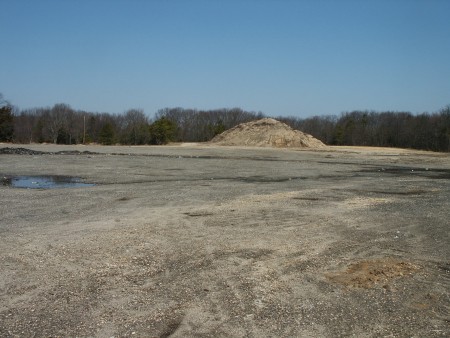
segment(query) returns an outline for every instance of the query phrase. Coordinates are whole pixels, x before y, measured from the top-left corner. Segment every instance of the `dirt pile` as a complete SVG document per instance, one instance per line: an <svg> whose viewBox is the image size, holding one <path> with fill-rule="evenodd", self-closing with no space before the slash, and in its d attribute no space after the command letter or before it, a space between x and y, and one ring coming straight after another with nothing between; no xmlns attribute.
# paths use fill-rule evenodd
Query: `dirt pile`
<svg viewBox="0 0 450 338"><path fill-rule="evenodd" d="M283 123L274 119L268 118L258 120L240 124L214 137L211 142L218 145L231 146L246 146L269 147L282 147L293 148L297 147L306 148L318 148L326 146L321 141L310 135L294 129Z"/></svg>
<svg viewBox="0 0 450 338"><path fill-rule="evenodd" d="M86 154L88 155L93 154L97 154L99 153L89 151L67 150L55 152L38 151L20 147L18 148L4 147L6 148L0 148L0 155L2 154L13 155L42 155L46 154L53 155L75 155Z"/></svg>
<svg viewBox="0 0 450 338"><path fill-rule="evenodd" d="M4 148L0 148L0 154L6 154L11 155L9 154L24 155L40 155L46 153L41 151L36 151L24 148L16 148L6 147Z"/></svg>

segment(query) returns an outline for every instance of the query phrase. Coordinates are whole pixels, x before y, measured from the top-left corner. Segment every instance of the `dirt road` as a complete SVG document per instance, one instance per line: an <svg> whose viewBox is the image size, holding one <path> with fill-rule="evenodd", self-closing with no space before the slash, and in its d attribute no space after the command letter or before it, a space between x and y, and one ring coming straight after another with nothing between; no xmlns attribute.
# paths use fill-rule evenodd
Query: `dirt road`
<svg viewBox="0 0 450 338"><path fill-rule="evenodd" d="M80 177L84 182L97 184L91 187L54 189L14 189L5 182L0 187L0 337L344 337L450 337L450 226L450 155L394 149L328 148L320 151L216 147L204 145L185 145L162 147L116 147L31 145L19 146L45 153L1 154L8 145L0 145L0 177L19 175L52 175Z"/></svg>

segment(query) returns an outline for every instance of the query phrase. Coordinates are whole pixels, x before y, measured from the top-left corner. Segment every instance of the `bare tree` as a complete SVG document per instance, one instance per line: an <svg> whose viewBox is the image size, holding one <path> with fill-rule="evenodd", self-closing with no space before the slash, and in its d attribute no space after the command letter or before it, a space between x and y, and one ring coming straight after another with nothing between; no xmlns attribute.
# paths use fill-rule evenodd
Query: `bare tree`
<svg viewBox="0 0 450 338"><path fill-rule="evenodd" d="M121 133L121 142L127 144L132 144L136 145L141 144L145 144L149 142L149 123L148 119L142 110L138 109L130 109L122 116L121 121L122 128Z"/></svg>

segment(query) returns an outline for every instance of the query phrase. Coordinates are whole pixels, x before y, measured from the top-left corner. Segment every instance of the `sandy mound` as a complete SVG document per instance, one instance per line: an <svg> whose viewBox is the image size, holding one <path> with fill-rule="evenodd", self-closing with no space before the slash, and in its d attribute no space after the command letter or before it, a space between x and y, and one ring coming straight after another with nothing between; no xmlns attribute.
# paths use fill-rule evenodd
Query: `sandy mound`
<svg viewBox="0 0 450 338"><path fill-rule="evenodd" d="M230 146L247 146L270 147L305 147L316 148L325 146L321 141L308 134L293 129L287 125L274 119L268 118L258 120L240 124L214 137L211 142L219 145Z"/></svg>

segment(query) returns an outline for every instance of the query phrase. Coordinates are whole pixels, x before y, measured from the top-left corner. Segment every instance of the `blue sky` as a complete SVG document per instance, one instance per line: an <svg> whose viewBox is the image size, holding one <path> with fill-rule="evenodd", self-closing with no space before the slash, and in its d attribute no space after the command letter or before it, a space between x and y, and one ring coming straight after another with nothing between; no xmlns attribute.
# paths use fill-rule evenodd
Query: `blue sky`
<svg viewBox="0 0 450 338"><path fill-rule="evenodd" d="M307 116L336 114L357 109L407 111L415 113L436 111L450 103L450 1L444 0L344 0L340 1L248 0L147 0L38 0L0 0L0 32L2 48L0 54L0 91L7 100L22 109L66 103L77 109L100 112L121 113L130 108L141 108L151 117L159 108L172 107L207 109L240 107L250 111L260 111L270 116Z"/></svg>

